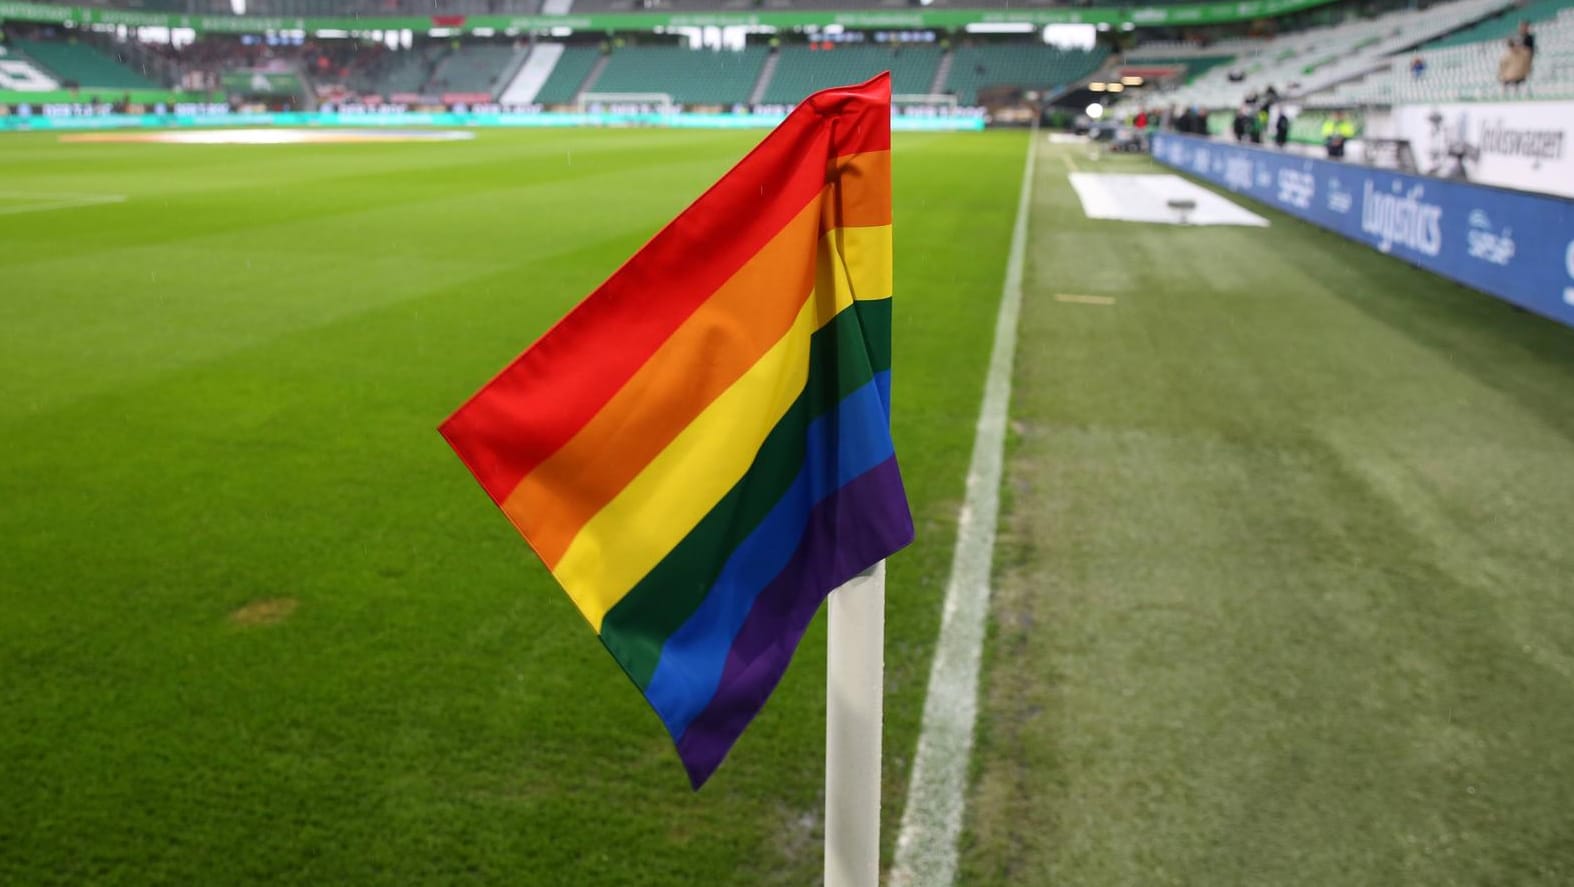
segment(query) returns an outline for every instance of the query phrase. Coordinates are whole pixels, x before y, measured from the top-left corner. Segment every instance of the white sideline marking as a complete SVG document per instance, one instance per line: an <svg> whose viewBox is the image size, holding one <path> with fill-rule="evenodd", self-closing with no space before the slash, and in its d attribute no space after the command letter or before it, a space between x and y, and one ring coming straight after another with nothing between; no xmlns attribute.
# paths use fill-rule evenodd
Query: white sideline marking
<svg viewBox="0 0 1574 887"><path fill-rule="evenodd" d="M1106 306L1116 304L1115 297L1104 296L1073 294L1061 294L1053 296L1057 302Z"/></svg>
<svg viewBox="0 0 1574 887"><path fill-rule="evenodd" d="M1010 387L1022 293L1023 268L1037 144L1036 132L1030 139L987 376L959 520L952 568L946 591L942 622L927 692L919 740L889 882L892 887L949 887L954 882L976 714L979 670L989 598Z"/></svg>
<svg viewBox="0 0 1574 887"><path fill-rule="evenodd" d="M45 193L0 191L0 201L12 200L31 201L12 206L0 205L0 215L16 214L124 202L128 196L121 194Z"/></svg>

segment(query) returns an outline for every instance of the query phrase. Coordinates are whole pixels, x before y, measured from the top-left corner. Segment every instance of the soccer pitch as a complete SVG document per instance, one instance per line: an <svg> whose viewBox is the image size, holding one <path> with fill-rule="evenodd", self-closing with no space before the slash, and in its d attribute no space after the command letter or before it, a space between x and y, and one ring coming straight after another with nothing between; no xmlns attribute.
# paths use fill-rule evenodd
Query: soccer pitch
<svg viewBox="0 0 1574 887"><path fill-rule="evenodd" d="M0 883L807 884L820 879L824 622L808 635L784 683L711 783L694 795L659 723L581 618L436 434L435 425L741 156L761 133L590 131L483 133L468 143L289 146L58 144L52 136L0 137L0 534ZM1574 478L1574 333L1268 211L1270 229L1185 229L1086 221L1064 177L1071 168L1152 171L1146 160L1090 161L1084 151L1041 145L1038 159L995 603L961 872L963 884L1565 883L1574 870L1574 558L1567 532ZM919 541L892 561L888 596L885 861L902 811L1028 139L1025 133L896 136L895 425Z"/></svg>
<svg viewBox="0 0 1574 887"><path fill-rule="evenodd" d="M5 550L0 647L1 882L174 881L193 883L803 884L819 878L823 748L824 626L810 634L782 686L712 783L695 796L660 724L576 611L438 436L435 425L738 159L762 135L630 130L483 134L474 141L431 145L230 146L58 144L48 136L0 139L9 213L0 214L0 483ZM904 137L897 142L896 261L905 278L895 323L897 435L922 543L891 564L889 798L897 811L916 730L1011 228L1026 138L1019 134ZM124 198L104 205L19 211L64 193Z"/></svg>

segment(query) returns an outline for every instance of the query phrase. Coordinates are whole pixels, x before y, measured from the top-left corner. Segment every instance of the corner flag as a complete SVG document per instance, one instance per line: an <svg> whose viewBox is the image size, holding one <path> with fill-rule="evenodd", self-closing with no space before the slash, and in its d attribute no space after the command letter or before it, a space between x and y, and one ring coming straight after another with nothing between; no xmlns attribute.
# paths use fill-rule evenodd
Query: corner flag
<svg viewBox="0 0 1574 887"><path fill-rule="evenodd" d="M441 433L555 577L669 730L695 789L707 780L777 685L806 628L829 592L911 542L914 530L889 431L892 275L889 74L863 84L818 92L805 100L759 145L589 296L443 423Z"/></svg>

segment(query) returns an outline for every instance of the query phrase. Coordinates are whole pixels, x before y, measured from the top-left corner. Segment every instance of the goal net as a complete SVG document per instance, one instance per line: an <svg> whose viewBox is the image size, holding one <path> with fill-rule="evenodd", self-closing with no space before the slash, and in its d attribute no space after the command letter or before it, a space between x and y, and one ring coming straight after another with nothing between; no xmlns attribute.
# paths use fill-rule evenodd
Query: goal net
<svg viewBox="0 0 1574 887"><path fill-rule="evenodd" d="M596 110L615 112L636 113L654 111L664 114L673 112L678 109L670 94L655 92L585 92L580 95L577 102L577 109L581 112Z"/></svg>
<svg viewBox="0 0 1574 887"><path fill-rule="evenodd" d="M942 94L893 94L892 99L893 107L934 107L955 108L960 105L955 94Z"/></svg>

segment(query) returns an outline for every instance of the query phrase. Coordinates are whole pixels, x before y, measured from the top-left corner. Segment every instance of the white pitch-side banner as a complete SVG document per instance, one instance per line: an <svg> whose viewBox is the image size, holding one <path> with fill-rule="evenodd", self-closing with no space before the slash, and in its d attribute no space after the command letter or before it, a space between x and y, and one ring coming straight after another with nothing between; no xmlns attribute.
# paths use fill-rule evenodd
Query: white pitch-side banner
<svg viewBox="0 0 1574 887"><path fill-rule="evenodd" d="M1398 106L1392 112L1393 137L1409 140L1420 173L1496 186L1574 197L1574 101L1523 101L1508 103L1487 102Z"/></svg>

